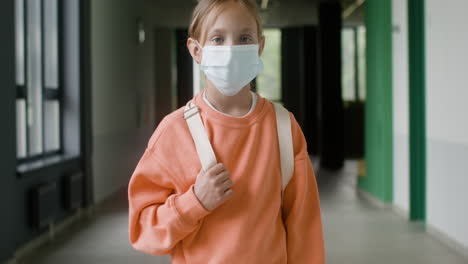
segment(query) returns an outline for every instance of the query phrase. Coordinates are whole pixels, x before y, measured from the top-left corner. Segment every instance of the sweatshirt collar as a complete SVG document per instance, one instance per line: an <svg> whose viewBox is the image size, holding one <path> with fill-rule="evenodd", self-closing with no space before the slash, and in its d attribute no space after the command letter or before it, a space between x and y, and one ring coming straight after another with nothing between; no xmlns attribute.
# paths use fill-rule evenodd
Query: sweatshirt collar
<svg viewBox="0 0 468 264"><path fill-rule="evenodd" d="M248 126L254 123L259 121L261 117L265 114L266 102L267 100L256 93L257 97L257 102L254 108L251 112L247 114L242 117L234 117L226 115L217 111L212 108L204 101L202 97L203 93L206 89L206 88L201 91L194 97L193 102L199 107L202 117L206 117L210 120L225 126L236 127L244 126Z"/></svg>

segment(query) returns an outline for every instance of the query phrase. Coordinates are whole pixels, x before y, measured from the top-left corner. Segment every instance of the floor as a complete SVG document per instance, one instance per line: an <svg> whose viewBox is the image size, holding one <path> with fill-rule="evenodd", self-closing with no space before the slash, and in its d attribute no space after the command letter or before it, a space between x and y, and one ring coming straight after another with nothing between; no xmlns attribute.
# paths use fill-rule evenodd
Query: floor
<svg viewBox="0 0 468 264"><path fill-rule="evenodd" d="M426 233L422 224L418 223L410 223L389 209L383 209L375 206L356 192L357 163L353 161L347 161L343 170L336 172L321 170L317 174L321 198L321 202L327 257L327 263L374 264L398 263L427 264L467 264L467 260ZM146 255L133 250L128 243L127 230L126 193L122 192L100 206L97 210L96 216L72 227L66 232L57 236L54 241L43 246L31 255L18 262L24 264L56 264L69 263L104 264L108 263L117 264L129 263L138 264L169 264L171 260L167 257L158 257Z"/></svg>

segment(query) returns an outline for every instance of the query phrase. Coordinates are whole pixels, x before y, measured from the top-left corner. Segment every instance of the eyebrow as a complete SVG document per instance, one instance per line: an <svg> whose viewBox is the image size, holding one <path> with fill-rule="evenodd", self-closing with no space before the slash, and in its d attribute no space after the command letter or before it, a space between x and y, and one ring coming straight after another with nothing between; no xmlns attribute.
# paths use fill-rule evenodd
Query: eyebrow
<svg viewBox="0 0 468 264"><path fill-rule="evenodd" d="M221 34L225 32L225 30L219 28L217 29L216 29L209 31L209 34Z"/></svg>
<svg viewBox="0 0 468 264"><path fill-rule="evenodd" d="M242 29L241 32L246 33L252 33L253 34L254 33L254 29L249 27L246 27Z"/></svg>
<svg viewBox="0 0 468 264"><path fill-rule="evenodd" d="M225 30L221 28L217 28L212 30L209 32L209 35L217 34L221 34L225 33ZM248 27L245 27L239 32L246 33L254 34L254 30L252 28Z"/></svg>

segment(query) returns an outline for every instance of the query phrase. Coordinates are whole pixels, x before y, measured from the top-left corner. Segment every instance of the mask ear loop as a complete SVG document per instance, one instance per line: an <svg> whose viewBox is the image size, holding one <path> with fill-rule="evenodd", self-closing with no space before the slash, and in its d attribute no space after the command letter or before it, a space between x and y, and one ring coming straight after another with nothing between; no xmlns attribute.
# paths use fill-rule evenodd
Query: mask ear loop
<svg viewBox="0 0 468 264"><path fill-rule="evenodd" d="M204 49L203 48L199 42L197 41L199 40L195 40L195 41L197 45L200 49Z"/></svg>
<svg viewBox="0 0 468 264"><path fill-rule="evenodd" d="M202 53L201 59L202 57L203 59L203 47L201 45L198 41L199 40L195 40L195 41L197 45L200 49ZM200 66L202 62L202 58L200 61Z"/></svg>

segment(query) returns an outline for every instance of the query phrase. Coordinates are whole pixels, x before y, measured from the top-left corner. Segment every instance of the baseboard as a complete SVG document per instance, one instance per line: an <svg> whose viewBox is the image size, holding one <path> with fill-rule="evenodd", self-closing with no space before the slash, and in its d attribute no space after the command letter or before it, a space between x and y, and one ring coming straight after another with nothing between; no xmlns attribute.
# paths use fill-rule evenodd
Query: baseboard
<svg viewBox="0 0 468 264"><path fill-rule="evenodd" d="M357 188L358 191L358 195L368 202L379 208L384 209L392 209L393 212L406 220L409 220L409 212L406 210L395 204L386 203L377 198L373 195L359 188Z"/></svg>
<svg viewBox="0 0 468 264"><path fill-rule="evenodd" d="M77 209L74 214L59 222L50 224L47 231L17 249L14 253L12 258L5 263L8 264L14 264L21 263L21 259L28 255L38 248L55 239L56 235L60 234L66 231L72 225L90 217L94 214L94 206L91 206L85 209Z"/></svg>
<svg viewBox="0 0 468 264"><path fill-rule="evenodd" d="M392 204L388 204L375 197L375 196L362 189L358 187L359 188L356 188L358 196L362 198L376 207L381 209L385 209L392 208Z"/></svg>
<svg viewBox="0 0 468 264"><path fill-rule="evenodd" d="M425 225L427 233L436 239L440 241L448 247L458 253L462 256L468 260L468 247L464 246L436 228L426 223ZM387 204L377 198L371 194L357 187L357 192L359 196L368 202L377 207L383 209L389 208L397 214L409 221L409 212L398 206L394 204Z"/></svg>
<svg viewBox="0 0 468 264"><path fill-rule="evenodd" d="M438 240L444 244L451 249L455 251L461 255L468 260L468 248L452 238L435 227L430 225L426 223L426 230L430 235Z"/></svg>
<svg viewBox="0 0 468 264"><path fill-rule="evenodd" d="M398 215L408 221L409 221L409 211L404 209L401 207L395 204L392 204L392 210Z"/></svg>
<svg viewBox="0 0 468 264"><path fill-rule="evenodd" d="M105 198L101 201L83 209L77 209L74 214L60 221L60 222L51 224L46 232L42 234L20 247L14 252L13 257L9 260L7 260L5 264L17 264L21 263L21 259L27 256L40 247L49 242L52 242L56 236L67 231L73 224L78 223L85 220L95 216L99 209L104 203L113 201L116 195L123 191L126 192L127 186L120 188Z"/></svg>

